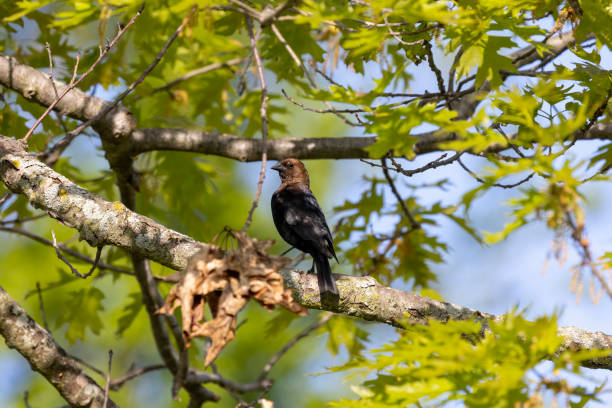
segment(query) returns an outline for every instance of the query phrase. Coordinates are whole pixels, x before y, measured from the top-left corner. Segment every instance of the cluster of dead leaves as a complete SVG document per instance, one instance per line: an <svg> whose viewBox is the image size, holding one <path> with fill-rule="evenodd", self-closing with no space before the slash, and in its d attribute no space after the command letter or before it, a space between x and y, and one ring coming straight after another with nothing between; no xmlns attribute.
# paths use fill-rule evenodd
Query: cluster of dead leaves
<svg viewBox="0 0 612 408"><path fill-rule="evenodd" d="M290 290L284 290L282 277L277 271L287 265L290 259L285 257L268 255L266 250L273 244L274 240L259 240L251 238L245 233L240 231L229 231L228 234L237 241L238 248L227 251L212 245L196 254L191 259L180 280L171 290L164 306L157 312L170 314L181 305L183 334L188 347L193 337L204 336L210 338L211 344L207 351L205 364L209 365L219 353L235 336L237 314L245 306L249 299L254 299L268 309L280 306L299 314L306 314L306 309L293 301ZM212 319L205 321L205 304L210 308Z"/></svg>

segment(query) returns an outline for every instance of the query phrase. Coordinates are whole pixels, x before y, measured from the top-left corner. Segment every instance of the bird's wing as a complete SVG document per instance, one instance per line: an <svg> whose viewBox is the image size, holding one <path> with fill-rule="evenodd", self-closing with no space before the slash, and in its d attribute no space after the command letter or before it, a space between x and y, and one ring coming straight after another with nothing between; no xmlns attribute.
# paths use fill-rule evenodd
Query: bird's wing
<svg viewBox="0 0 612 408"><path fill-rule="evenodd" d="M309 191L299 191L301 192L292 194L291 203L288 207L285 214L285 220L292 228L293 232L297 234L301 239L315 243L321 251L330 257L332 256L337 259L335 254L332 236L322 211L314 195Z"/></svg>

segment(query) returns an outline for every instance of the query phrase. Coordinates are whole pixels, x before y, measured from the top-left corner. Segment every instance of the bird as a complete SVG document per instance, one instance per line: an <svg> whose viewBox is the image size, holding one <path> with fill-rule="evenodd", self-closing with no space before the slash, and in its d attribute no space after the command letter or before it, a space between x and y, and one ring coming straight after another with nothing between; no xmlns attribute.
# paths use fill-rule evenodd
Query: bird
<svg viewBox="0 0 612 408"><path fill-rule="evenodd" d="M320 294L326 293L338 296L338 290L332 274L329 259L333 258L338 262L334 247L332 236L324 215L315 197L310 189L310 181L308 173L304 165L300 160L293 158L287 158L274 165L272 169L278 171L282 183L272 195L271 206L274 224L282 238L293 247L312 256L313 264L309 272L313 273L316 266Z"/></svg>

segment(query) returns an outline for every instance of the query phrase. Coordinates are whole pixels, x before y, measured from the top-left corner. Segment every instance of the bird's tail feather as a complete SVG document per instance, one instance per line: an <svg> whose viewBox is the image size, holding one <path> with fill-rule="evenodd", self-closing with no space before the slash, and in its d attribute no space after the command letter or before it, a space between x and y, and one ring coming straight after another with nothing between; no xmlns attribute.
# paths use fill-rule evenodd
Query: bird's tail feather
<svg viewBox="0 0 612 408"><path fill-rule="evenodd" d="M322 254L315 257L314 258L315 263L317 271L318 282L320 291L321 294L326 292L331 294L338 295L338 290L333 277L330 264L328 258Z"/></svg>

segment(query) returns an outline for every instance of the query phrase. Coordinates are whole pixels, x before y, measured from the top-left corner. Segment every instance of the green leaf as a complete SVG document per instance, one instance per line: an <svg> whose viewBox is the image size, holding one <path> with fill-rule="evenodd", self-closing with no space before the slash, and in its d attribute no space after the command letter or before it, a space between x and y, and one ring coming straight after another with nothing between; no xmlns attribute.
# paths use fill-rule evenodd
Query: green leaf
<svg viewBox="0 0 612 408"><path fill-rule="evenodd" d="M118 320L118 326L116 332L117 335L120 336L129 328L136 318L143 306L142 301L142 294L139 292L135 292L128 295L130 300L128 304L123 308L124 312Z"/></svg>
<svg viewBox="0 0 612 408"><path fill-rule="evenodd" d="M81 289L77 291L70 292L70 298L66 300L64 313L57 316L55 326L56 330L65 324L67 325L66 338L70 344L74 344L78 340L85 340L85 332L88 327L95 335L99 334L104 325L103 321L100 314L104 309L102 301L105 297L104 293L95 287L91 287L88 289Z"/></svg>

